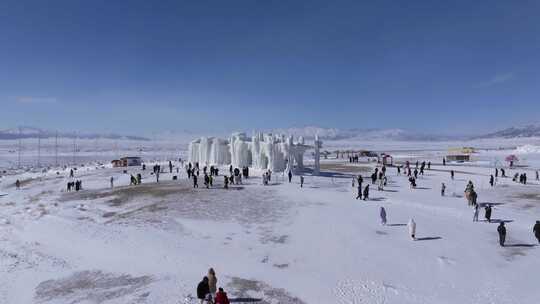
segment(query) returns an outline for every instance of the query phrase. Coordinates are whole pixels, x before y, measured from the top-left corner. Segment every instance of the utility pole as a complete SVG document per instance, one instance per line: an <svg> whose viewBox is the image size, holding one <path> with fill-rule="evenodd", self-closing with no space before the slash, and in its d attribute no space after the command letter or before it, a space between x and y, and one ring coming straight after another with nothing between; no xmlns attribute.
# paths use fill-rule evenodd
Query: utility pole
<svg viewBox="0 0 540 304"><path fill-rule="evenodd" d="M58 167L58 131L56 131L55 138L55 166Z"/></svg>
<svg viewBox="0 0 540 304"><path fill-rule="evenodd" d="M38 150L37 167L40 168L41 166L41 131L39 131L38 134Z"/></svg>
<svg viewBox="0 0 540 304"><path fill-rule="evenodd" d="M94 161L98 162L98 138L100 138L96 136L94 146L95 144L95 148L94 148L95 150L94 155L95 153L94 160Z"/></svg>
<svg viewBox="0 0 540 304"><path fill-rule="evenodd" d="M76 139L77 135L75 131L74 133L73 140L73 157L72 161L74 166L76 163L75 159L76 157Z"/></svg>
<svg viewBox="0 0 540 304"><path fill-rule="evenodd" d="M22 140L22 134L21 127L18 128L19 133L18 144L18 167L20 170L21 166L21 158Z"/></svg>

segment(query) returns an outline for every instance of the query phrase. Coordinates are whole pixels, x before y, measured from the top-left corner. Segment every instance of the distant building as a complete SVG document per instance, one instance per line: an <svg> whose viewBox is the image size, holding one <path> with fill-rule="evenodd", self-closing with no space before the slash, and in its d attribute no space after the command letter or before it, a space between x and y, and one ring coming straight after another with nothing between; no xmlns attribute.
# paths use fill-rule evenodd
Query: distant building
<svg viewBox="0 0 540 304"><path fill-rule="evenodd" d="M451 154L446 156L446 161L451 162L469 162L470 160L470 155L468 154Z"/></svg>
<svg viewBox="0 0 540 304"><path fill-rule="evenodd" d="M380 158L383 165L392 166L393 164L393 157L391 155L383 153L384 154L381 154Z"/></svg>
<svg viewBox="0 0 540 304"><path fill-rule="evenodd" d="M476 152L474 148L475 147L461 147L457 148L452 148L448 149L448 154L446 157L446 161L453 162L467 162L471 161L471 154L475 153Z"/></svg>
<svg viewBox="0 0 540 304"><path fill-rule="evenodd" d="M448 149L450 155L451 154L469 154L476 153L475 148L473 147L459 147L457 148L452 148Z"/></svg>
<svg viewBox="0 0 540 304"><path fill-rule="evenodd" d="M142 161L141 157L123 157L122 159L116 160L111 161L113 167L123 167L134 166L138 166L142 165Z"/></svg>
<svg viewBox="0 0 540 304"><path fill-rule="evenodd" d="M123 167L123 162L120 160L116 159L116 160L111 161L112 166L115 167Z"/></svg>

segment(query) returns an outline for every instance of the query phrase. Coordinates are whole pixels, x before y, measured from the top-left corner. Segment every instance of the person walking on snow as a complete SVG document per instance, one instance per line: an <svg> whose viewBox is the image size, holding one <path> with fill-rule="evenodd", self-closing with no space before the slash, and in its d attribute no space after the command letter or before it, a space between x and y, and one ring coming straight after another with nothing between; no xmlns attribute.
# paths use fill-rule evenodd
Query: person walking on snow
<svg viewBox="0 0 540 304"><path fill-rule="evenodd" d="M540 242L540 221L536 221L536 223L533 228L534 235L538 241L539 244Z"/></svg>
<svg viewBox="0 0 540 304"><path fill-rule="evenodd" d="M416 240L416 236L415 238L416 232L416 224L413 218L411 218L408 223L408 226L409 234L412 240Z"/></svg>
<svg viewBox="0 0 540 304"><path fill-rule="evenodd" d="M445 191L446 187L445 183L442 183L441 186L441 196L445 196Z"/></svg>
<svg viewBox="0 0 540 304"><path fill-rule="evenodd" d="M491 174L489 182L491 187L495 186L494 185L494 176L492 175Z"/></svg>
<svg viewBox="0 0 540 304"><path fill-rule="evenodd" d="M492 209L490 205L487 205L485 208L485 218L487 222L491 222L491 217Z"/></svg>
<svg viewBox="0 0 540 304"><path fill-rule="evenodd" d="M290 170L289 169L288 176L289 183L291 183L292 179L292 171Z"/></svg>
<svg viewBox="0 0 540 304"><path fill-rule="evenodd" d="M387 221L387 215L384 207L381 206L380 209L380 213L381 223L382 225L386 225Z"/></svg>
<svg viewBox="0 0 540 304"><path fill-rule="evenodd" d="M204 184L207 189L209 189L209 182L210 182L208 174L205 173L204 176Z"/></svg>
<svg viewBox="0 0 540 304"><path fill-rule="evenodd" d="M477 203L475 206L474 204L473 211L473 222L478 222L479 210L479 206Z"/></svg>
<svg viewBox="0 0 540 304"><path fill-rule="evenodd" d="M193 188L198 188L198 177L195 175L193 175Z"/></svg>
<svg viewBox="0 0 540 304"><path fill-rule="evenodd" d="M302 174L300 177L300 187L303 188L304 181L304 177Z"/></svg>
<svg viewBox="0 0 540 304"><path fill-rule="evenodd" d="M536 223L533 228L533 233L534 231L535 236L539 243L540 243L540 221L536 221Z"/></svg>
<svg viewBox="0 0 540 304"><path fill-rule="evenodd" d="M368 199L369 197L369 184L364 188L363 195L363 199L364 201Z"/></svg>
<svg viewBox="0 0 540 304"><path fill-rule="evenodd" d="M358 184L357 191L357 195L356 199L359 200L357 199L362 199L362 184Z"/></svg>
<svg viewBox="0 0 540 304"><path fill-rule="evenodd" d="M505 222L501 222L498 227L497 229L499 236L499 240L500 246L504 247L504 245L506 237L506 229L504 223Z"/></svg>
<svg viewBox="0 0 540 304"><path fill-rule="evenodd" d="M110 188L112 189L114 186L114 177L111 177L110 180Z"/></svg>

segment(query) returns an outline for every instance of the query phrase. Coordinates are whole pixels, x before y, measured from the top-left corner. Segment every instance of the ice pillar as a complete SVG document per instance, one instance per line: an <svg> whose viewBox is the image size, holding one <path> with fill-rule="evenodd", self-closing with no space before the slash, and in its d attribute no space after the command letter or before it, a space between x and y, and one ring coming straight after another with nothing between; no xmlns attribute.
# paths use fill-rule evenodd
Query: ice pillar
<svg viewBox="0 0 540 304"><path fill-rule="evenodd" d="M320 173L320 149L322 146L322 142L319 138L317 134L315 137L314 147L315 151L314 156L314 169L313 174L315 175L319 175Z"/></svg>

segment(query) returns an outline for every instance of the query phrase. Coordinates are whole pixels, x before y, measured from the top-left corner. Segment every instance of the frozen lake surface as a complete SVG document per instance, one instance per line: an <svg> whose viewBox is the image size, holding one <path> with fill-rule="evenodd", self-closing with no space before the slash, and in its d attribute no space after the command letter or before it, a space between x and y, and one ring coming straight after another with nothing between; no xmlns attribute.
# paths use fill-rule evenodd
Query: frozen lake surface
<svg viewBox="0 0 540 304"><path fill-rule="evenodd" d="M129 168L126 175L121 168L79 167L74 177L83 181L84 191L66 193L65 186L70 179L67 171L10 175L2 178L0 188L0 303L195 303L195 287L210 266L217 270L218 286L223 286L232 298L261 299L260 303L535 303L540 295L534 275L540 267L540 249L531 229L540 214L540 186L532 168L508 169L507 176L526 171L530 181L526 186L514 182L509 178L499 178L495 187L490 187L488 183L492 168L479 164L435 165L418 179L418 188L410 189L406 175L397 176L395 168L387 168L388 186L381 192L372 184L369 201L355 200L356 188L352 188L352 175L363 174L365 186L376 163L350 164L344 160L323 160L321 177L306 175L304 188L300 188L298 175L289 184L282 174L274 173L270 186L261 185L260 172L253 171L243 184L223 190L223 176L218 176L211 190L204 188L201 177L196 190L183 172L162 174L158 185L148 170ZM473 181L481 204L494 204L493 223L471 221L473 213L462 195L468 180ZM507 222L507 247L499 247L496 229L499 221ZM417 223L417 241L411 241L405 225L412 217ZM129 186L129 174L143 174L143 185ZM383 205L388 213L388 225L381 226L378 211ZM441 182L447 185L447 196L440 197ZM22 180L22 189L15 190L15 179ZM109 179L115 177L115 188L110 190ZM450 179L450 169L456 170L455 180ZM179 180L173 182L172 175L179 175Z"/></svg>

